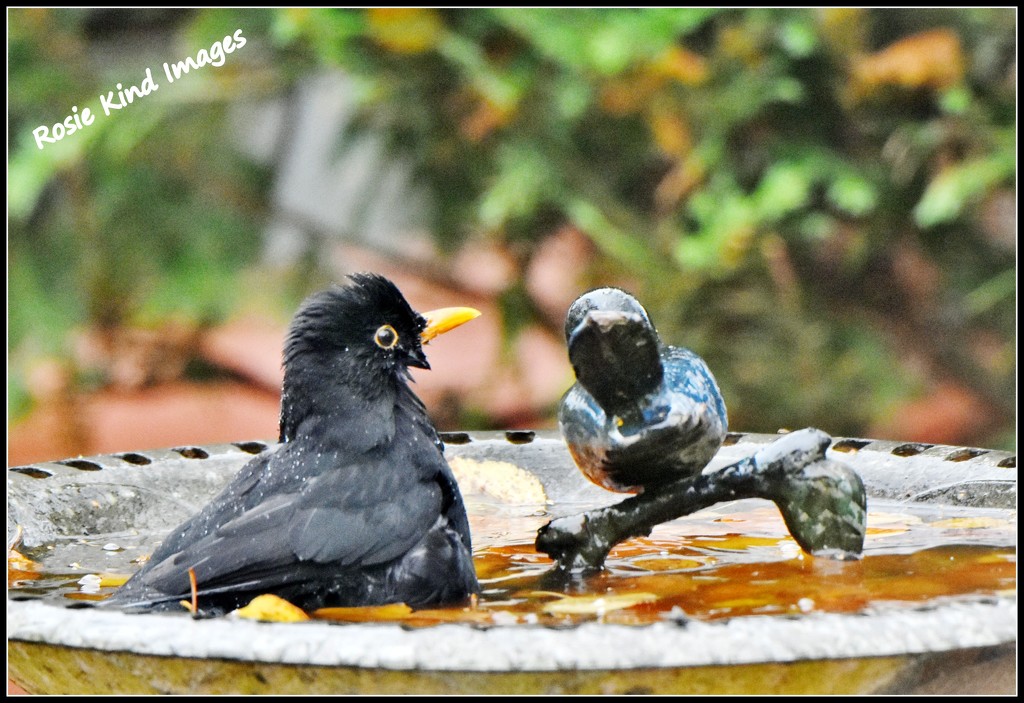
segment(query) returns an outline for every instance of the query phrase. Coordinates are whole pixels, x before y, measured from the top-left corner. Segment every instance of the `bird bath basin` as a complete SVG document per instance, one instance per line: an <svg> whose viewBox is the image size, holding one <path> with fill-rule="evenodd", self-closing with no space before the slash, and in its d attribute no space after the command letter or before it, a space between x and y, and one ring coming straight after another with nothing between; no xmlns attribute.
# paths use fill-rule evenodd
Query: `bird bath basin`
<svg viewBox="0 0 1024 703"><path fill-rule="evenodd" d="M649 538L621 545L609 556L608 571L558 592L543 580L550 561L531 547L537 528L549 520L623 499L585 481L555 433L448 433L447 454L466 494L483 594L477 608L366 622L265 623L229 617L194 621L184 612L137 615L82 606L90 594L88 574L130 573L166 532L204 504L248 459L272 445L255 442L98 456L8 469L8 536L22 532L21 553L37 563L36 575L8 572L8 676L31 693L400 693L485 694L516 693L1013 693L1016 673L1016 458L1008 452L854 439L836 439L828 452L858 471L869 493L867 538L863 560L841 561L803 555L789 537L774 505L757 500L724 504L656 528ZM744 458L778 437L774 435L731 434L711 466L719 467Z"/></svg>

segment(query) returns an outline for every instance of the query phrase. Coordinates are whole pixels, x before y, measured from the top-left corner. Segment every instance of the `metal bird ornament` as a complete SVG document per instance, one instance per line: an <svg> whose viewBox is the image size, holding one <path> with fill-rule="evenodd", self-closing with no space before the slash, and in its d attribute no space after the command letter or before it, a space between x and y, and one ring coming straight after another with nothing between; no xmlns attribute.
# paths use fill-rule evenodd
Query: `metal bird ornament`
<svg viewBox="0 0 1024 703"><path fill-rule="evenodd" d="M704 470L720 448L727 434L727 413L719 388L705 362L691 351L663 344L643 307L632 295L615 288L601 288L582 295L570 306L566 321L568 354L578 380L562 398L558 424L576 465L591 481L610 490L638 494L618 504L552 520L538 530L536 549L554 558L553 581L602 568L610 549L623 540L647 535L657 525L721 502L747 498L762 498L774 501L794 539L807 553L840 558L858 557L862 551L866 528L866 493L861 479L852 469L827 455L832 437L812 427L785 435L753 455L715 471Z"/></svg>
<svg viewBox="0 0 1024 703"><path fill-rule="evenodd" d="M645 309L633 296L619 289L605 287L584 294L573 303L568 312L565 327L570 362L578 379L561 400L559 411L559 427L579 468L593 482L611 491L636 493L683 477L698 475L716 454L726 436L728 424L726 407L715 379L704 361L688 349L663 344Z"/></svg>
<svg viewBox="0 0 1024 703"><path fill-rule="evenodd" d="M479 314L470 308L452 308L421 314L413 310L395 285L377 274L352 275L350 284L314 294L304 302L291 323L284 351L284 378L280 422L280 445L247 463L221 493L194 516L171 532L145 565L107 601L113 605L141 610L175 608L194 594L202 614L218 614L238 608L259 595L272 593L307 611L322 607L375 605L402 602L414 607L460 602L480 591L472 560L469 526L462 496L422 402L409 387L409 367L430 368L421 344Z"/></svg>

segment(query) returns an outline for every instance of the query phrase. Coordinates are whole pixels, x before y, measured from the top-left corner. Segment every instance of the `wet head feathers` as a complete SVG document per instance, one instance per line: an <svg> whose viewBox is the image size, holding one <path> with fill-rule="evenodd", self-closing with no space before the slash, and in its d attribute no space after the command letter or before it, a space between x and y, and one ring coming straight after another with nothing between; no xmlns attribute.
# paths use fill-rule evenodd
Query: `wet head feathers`
<svg viewBox="0 0 1024 703"><path fill-rule="evenodd" d="M425 325L425 319L414 311L394 284L380 275L363 273L349 276L350 285L336 286L312 295L303 303L292 322L284 347L284 364L286 369L303 355L331 353L360 353L377 354L380 350L374 339L382 325L390 325L398 335L398 343L394 347L415 355L419 350L419 335Z"/></svg>

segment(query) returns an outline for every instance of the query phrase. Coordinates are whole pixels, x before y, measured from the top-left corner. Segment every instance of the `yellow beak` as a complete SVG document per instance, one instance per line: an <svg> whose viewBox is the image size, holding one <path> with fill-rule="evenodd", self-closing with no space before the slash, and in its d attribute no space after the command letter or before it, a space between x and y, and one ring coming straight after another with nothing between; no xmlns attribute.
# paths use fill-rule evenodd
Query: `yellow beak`
<svg viewBox="0 0 1024 703"><path fill-rule="evenodd" d="M467 307L448 307L421 313L428 323L421 333L421 343L426 344L437 336L453 329L481 315L480 311Z"/></svg>

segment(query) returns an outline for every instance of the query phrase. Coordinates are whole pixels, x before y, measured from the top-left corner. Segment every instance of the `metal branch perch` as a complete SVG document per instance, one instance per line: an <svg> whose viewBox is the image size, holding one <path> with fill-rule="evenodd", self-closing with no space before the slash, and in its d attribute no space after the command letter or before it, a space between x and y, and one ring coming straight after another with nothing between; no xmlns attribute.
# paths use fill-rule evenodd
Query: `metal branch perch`
<svg viewBox="0 0 1024 703"><path fill-rule="evenodd" d="M845 558L857 557L862 552L866 526L866 494L860 477L846 465L825 457L832 438L818 429L809 428L788 434L751 456L715 472L685 478L642 493L614 505L551 521L537 532L536 548L556 560L558 570L576 573L600 569L610 550L625 539L649 535L655 525L698 511L719 502L747 498L766 498L776 503L792 536L807 553Z"/></svg>

